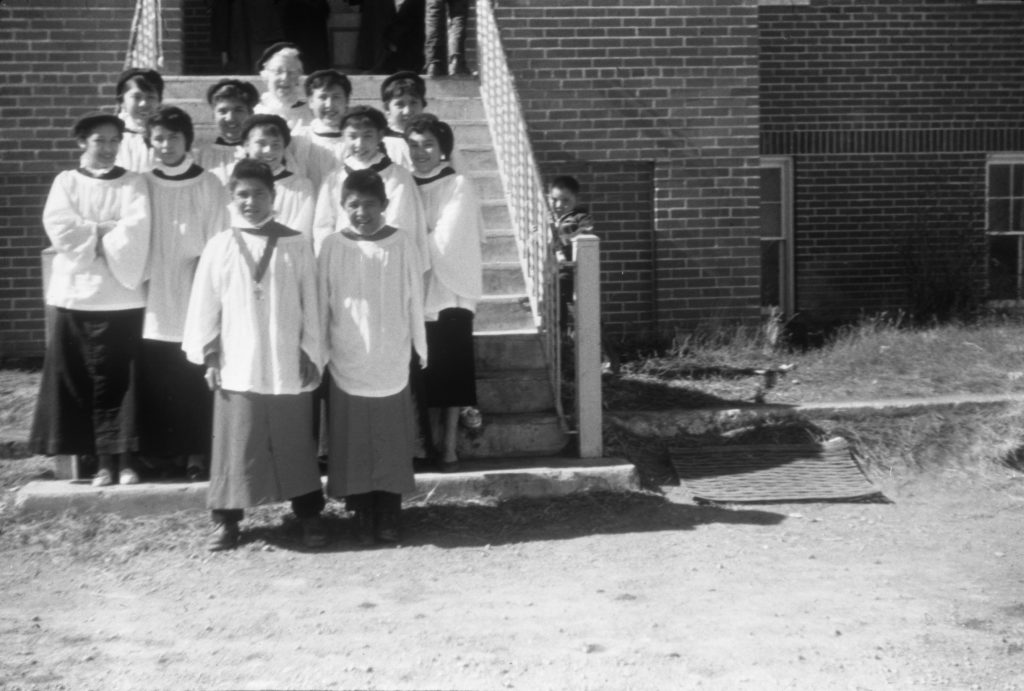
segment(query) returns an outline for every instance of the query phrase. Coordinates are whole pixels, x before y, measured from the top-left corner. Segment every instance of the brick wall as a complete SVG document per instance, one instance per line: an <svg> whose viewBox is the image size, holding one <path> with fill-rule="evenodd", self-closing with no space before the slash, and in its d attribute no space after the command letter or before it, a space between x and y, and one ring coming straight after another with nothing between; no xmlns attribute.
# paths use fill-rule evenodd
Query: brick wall
<svg viewBox="0 0 1024 691"><path fill-rule="evenodd" d="M1024 5L978 5L975 1L813 0L808 7L760 7L760 61L762 153L790 155L794 157L797 309L812 318L851 318L864 311L905 308L912 279L904 269L905 239L925 222L937 245L962 253L954 244L966 243L970 252L984 241L984 166L986 153L1024 149ZM979 264L974 280L984 282L983 267Z"/></svg>
<svg viewBox="0 0 1024 691"><path fill-rule="evenodd" d="M606 315L619 325L645 328L639 321L649 315L650 327L661 331L711 320L752 320L758 313L758 213L757 9L754 0L702 0L680 3L675 0L616 0L553 3L546 0L501 0L495 14L541 168L546 177L565 171L582 171L598 229L613 248L602 259L623 264L604 267ZM595 197L612 192L637 185L638 170L650 170L650 186L644 194L628 193L610 198L607 210ZM653 250L655 273L642 272ZM638 204L634 214L625 207Z"/></svg>
<svg viewBox="0 0 1024 691"><path fill-rule="evenodd" d="M0 334L0 358L41 355L44 329L39 252L49 244L41 226L41 211L54 174L78 164L77 145L67 137L72 121L89 110L105 109L113 112L115 77L122 69L134 7L134 0L7 0L0 8L0 106L2 134L0 138L0 184L4 213L0 215ZM180 68L180 51L173 38L181 32L177 0L164 0L166 72L173 73Z"/></svg>

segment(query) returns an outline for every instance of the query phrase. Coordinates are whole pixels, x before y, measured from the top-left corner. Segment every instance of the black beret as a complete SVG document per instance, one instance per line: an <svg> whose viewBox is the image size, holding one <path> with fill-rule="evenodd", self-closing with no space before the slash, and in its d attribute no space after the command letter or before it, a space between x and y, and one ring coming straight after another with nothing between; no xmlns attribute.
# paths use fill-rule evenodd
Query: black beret
<svg viewBox="0 0 1024 691"><path fill-rule="evenodd" d="M98 126L108 124L115 126L122 135L126 127L124 123L118 116L107 113L99 112L92 112L82 117L76 121L71 130L71 136L77 139L82 139L86 137Z"/></svg>

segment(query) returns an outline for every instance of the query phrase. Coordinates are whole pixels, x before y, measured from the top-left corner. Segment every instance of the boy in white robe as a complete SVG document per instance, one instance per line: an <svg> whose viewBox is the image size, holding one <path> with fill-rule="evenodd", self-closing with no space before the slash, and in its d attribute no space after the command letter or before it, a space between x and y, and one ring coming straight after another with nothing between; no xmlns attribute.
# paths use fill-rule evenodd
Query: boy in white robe
<svg viewBox="0 0 1024 691"><path fill-rule="evenodd" d="M195 133L189 115L178 107L162 106L146 122L146 138L156 158L155 168L145 174L152 204L152 239L148 266L147 299L139 368L140 450L152 466L166 474L184 469L189 480L201 480L206 472L213 401L205 385L203 368L187 361L181 348L186 314L196 266L208 239L227 226L228 193L217 177L195 163L190 152Z"/></svg>
<svg viewBox="0 0 1024 691"><path fill-rule="evenodd" d="M402 494L415 489L412 464L416 446L415 412L409 390L409 361L412 348L427 362L422 293L423 269L412 236L385 223L384 210L388 205L383 180L375 171L365 170L350 173L339 196L350 226L325 238L318 260L318 284L329 357L328 456L328 495L345 497L348 509L354 512L354 536L363 545L376 541L397 542Z"/></svg>
<svg viewBox="0 0 1024 691"><path fill-rule="evenodd" d="M318 252L325 238L345 227L349 222L341 207L341 191L347 176L353 171L368 169L378 173L384 182L388 202L385 212L385 219L388 224L410 234L420 255L420 261L426 270L429 265L429 254L426 241L426 225L421 201L411 174L408 170L392 162L381 150L381 140L388 126L384 115L376 109L364 106L355 106L342 118L341 125L343 136L350 152L342 167L336 169L327 177L318 193L313 226L314 249Z"/></svg>
<svg viewBox="0 0 1024 691"><path fill-rule="evenodd" d="M247 82L234 79L222 79L207 90L207 101L211 108L218 133L215 141L198 148L195 155L197 164L214 174L225 187L235 164L244 157L242 130L244 123L253 113L253 109L259 101L259 94L255 86Z"/></svg>
<svg viewBox="0 0 1024 691"><path fill-rule="evenodd" d="M317 295L315 259L306 237L273 221L274 181L267 164L245 159L237 164L229 182L232 199L232 227L209 241L200 260L189 304L183 347L190 361L205 365L207 384L215 392L210 484L207 501L217 528L206 545L212 551L235 548L239 539L239 524L244 508L291 498L292 508L302 525L304 545L320 548L328 541L320 516L324 503L312 431L312 393L320 379L325 360Z"/></svg>
<svg viewBox="0 0 1024 691"><path fill-rule="evenodd" d="M408 146L404 138L405 128L413 118L423 112L426 107L426 83L420 75L409 71L402 71L389 76L381 84L381 98L388 127L383 136L383 143L387 154L392 161L412 172L413 167Z"/></svg>
<svg viewBox="0 0 1024 691"><path fill-rule="evenodd" d="M438 461L441 472L458 470L456 447L460 413L468 408L475 411L476 399L473 332L473 315L483 292L482 277L482 217L479 202L472 181L456 173L449 162L454 145L452 128L429 113L411 119L405 131L414 168L414 174L425 208L431 264L427 277L425 301L426 329L431 365L423 373L423 391L417 391L417 402L425 407L441 409L442 441Z"/></svg>
<svg viewBox="0 0 1024 691"><path fill-rule="evenodd" d="M45 303L54 309L53 331L49 339L29 443L35 454L96 455L100 464L93 485L136 484L139 480L130 455L139 448L135 423L135 364L141 338L145 295L143 283L150 240L150 205L144 177L115 165L124 127L123 120L109 114L92 114L77 121L72 132L82 151L80 167L57 174L43 209L43 226L56 252Z"/></svg>
<svg viewBox="0 0 1024 691"><path fill-rule="evenodd" d="M242 129L243 147L247 158L265 163L270 167L274 176L275 188L274 211L276 221L287 227L298 231L311 240L315 199L313 186L309 179L288 167L285 156L290 144L290 134L286 122L277 115L257 114L247 120Z"/></svg>
<svg viewBox="0 0 1024 691"><path fill-rule="evenodd" d="M292 155L304 168L315 189L319 189L327 175L342 163L347 153L340 126L341 120L347 111L352 88L348 77L335 70L320 70L312 74L306 79L305 88L308 100L314 119L309 125L297 127L292 133Z"/></svg>
<svg viewBox="0 0 1024 691"><path fill-rule="evenodd" d="M119 116L125 124L125 131L116 164L127 170L141 173L152 169L154 162L153 155L145 141L145 123L148 118L161 104L164 85L161 75L154 70L134 68L122 72L116 83L116 96Z"/></svg>

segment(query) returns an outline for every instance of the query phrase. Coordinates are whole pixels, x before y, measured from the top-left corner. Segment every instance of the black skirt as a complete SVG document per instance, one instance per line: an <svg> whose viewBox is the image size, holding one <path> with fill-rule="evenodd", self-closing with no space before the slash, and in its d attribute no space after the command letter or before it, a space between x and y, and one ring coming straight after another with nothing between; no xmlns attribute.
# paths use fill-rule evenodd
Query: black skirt
<svg viewBox="0 0 1024 691"><path fill-rule="evenodd" d="M423 371L425 404L429 407L452 407L475 406L477 402L473 328L473 312L462 308L447 308L439 313L438 320L425 323L428 355L428 367Z"/></svg>
<svg viewBox="0 0 1024 691"><path fill-rule="evenodd" d="M140 348L138 371L138 424L140 452L149 456L176 456L209 453L212 427L212 397L204 378L205 368L187 361L180 343L143 339Z"/></svg>
<svg viewBox="0 0 1024 691"><path fill-rule="evenodd" d="M29 443L33 453L49 455L117 454L138 451L136 385L137 359L145 310L85 311L54 308L55 312L52 335L48 343Z"/></svg>

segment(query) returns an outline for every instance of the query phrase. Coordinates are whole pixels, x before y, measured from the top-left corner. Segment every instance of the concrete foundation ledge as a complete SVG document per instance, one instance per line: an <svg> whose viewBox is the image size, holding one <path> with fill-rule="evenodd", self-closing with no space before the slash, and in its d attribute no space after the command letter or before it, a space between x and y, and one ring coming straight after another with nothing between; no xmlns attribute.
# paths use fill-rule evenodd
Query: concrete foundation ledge
<svg viewBox="0 0 1024 691"><path fill-rule="evenodd" d="M409 503L428 504L501 501L521 497L556 497L581 492L609 491L626 492L640 490L639 480L635 467L620 459L552 459L547 463L539 459L529 459L529 468L521 458L516 466L511 462L464 463L466 471L452 474L426 473L416 475L416 491L403 497ZM87 481L43 480L28 483L16 492L15 511L19 515L72 511L113 513L127 517L160 514L194 509L205 510L207 483L176 483L164 482L94 488Z"/></svg>

